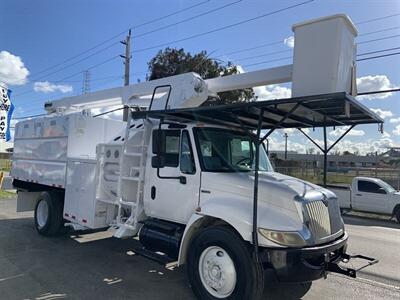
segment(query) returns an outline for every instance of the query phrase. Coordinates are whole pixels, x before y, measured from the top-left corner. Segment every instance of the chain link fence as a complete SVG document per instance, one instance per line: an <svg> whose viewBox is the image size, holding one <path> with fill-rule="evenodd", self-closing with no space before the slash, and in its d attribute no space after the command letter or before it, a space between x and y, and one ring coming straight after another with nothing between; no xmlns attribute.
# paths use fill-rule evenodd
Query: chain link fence
<svg viewBox="0 0 400 300"><path fill-rule="evenodd" d="M334 170L328 168L327 179L327 183L329 184L346 185L351 183L354 177L361 176L379 178L392 185L395 189L400 190L400 168L374 168L352 167ZM297 167L275 167L275 171L281 173L306 180L318 184L322 184L323 180L323 168L316 167L314 168L308 168L296 166Z"/></svg>
<svg viewBox="0 0 400 300"><path fill-rule="evenodd" d="M11 168L11 162L12 164L11 160L7 159L0 159L0 171L2 171L9 172Z"/></svg>

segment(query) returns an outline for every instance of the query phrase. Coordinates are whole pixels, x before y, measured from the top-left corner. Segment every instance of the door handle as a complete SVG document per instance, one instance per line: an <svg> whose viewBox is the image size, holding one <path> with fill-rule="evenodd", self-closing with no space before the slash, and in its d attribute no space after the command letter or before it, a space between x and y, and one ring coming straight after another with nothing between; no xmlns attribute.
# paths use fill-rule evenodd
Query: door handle
<svg viewBox="0 0 400 300"><path fill-rule="evenodd" d="M152 186L151 189L151 199L154 200L156 196L156 190L155 186Z"/></svg>

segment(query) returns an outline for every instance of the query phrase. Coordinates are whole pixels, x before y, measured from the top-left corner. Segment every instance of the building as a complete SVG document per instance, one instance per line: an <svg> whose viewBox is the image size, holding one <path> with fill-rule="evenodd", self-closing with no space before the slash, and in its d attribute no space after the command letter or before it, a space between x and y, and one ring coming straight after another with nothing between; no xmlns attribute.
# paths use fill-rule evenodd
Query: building
<svg viewBox="0 0 400 300"><path fill-rule="evenodd" d="M324 160L324 156L321 154L305 154L299 153L292 151L287 151L287 158L285 161L285 151L275 151L271 150L269 153L270 158L274 162L276 166L289 166L288 163L294 167L321 168L323 167ZM335 170L344 170L347 168L358 168L356 167L371 168L376 167L379 162L380 158L377 156L368 155L364 156L351 154L345 155L328 155L328 169Z"/></svg>

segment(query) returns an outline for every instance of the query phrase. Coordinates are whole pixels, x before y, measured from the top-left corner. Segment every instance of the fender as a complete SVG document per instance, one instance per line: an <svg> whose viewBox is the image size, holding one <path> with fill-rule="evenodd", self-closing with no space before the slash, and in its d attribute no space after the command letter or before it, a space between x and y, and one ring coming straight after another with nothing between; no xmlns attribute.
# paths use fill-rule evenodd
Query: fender
<svg viewBox="0 0 400 300"><path fill-rule="evenodd" d="M252 242L252 202L247 199L235 198L213 198L208 200L200 206L202 210L192 215L187 224L183 235L179 253L178 264L181 265L186 261L186 252L190 244L192 237L200 230L220 220L230 225L233 229L237 231L244 241ZM260 201L258 208L258 223L260 227L277 230L292 231L300 231L303 227L302 222L298 219L293 218L293 215L287 214L283 211L269 206L267 204ZM259 243L261 246L274 247L283 247L270 241L259 235Z"/></svg>

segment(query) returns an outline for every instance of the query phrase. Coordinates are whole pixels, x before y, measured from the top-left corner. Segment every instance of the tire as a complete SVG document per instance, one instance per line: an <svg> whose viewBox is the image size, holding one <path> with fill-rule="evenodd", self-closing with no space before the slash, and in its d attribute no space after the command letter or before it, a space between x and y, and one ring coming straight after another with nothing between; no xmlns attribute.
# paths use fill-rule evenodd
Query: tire
<svg viewBox="0 0 400 300"><path fill-rule="evenodd" d="M395 212L395 216L397 220L398 223L400 223L400 207L398 207Z"/></svg>
<svg viewBox="0 0 400 300"><path fill-rule="evenodd" d="M62 193L52 191L50 192L43 192L39 197L35 207L34 218L36 230L38 231L38 233L44 236L54 236L62 232L64 228L63 211L63 198Z"/></svg>
<svg viewBox="0 0 400 300"><path fill-rule="evenodd" d="M204 230L195 237L189 248L187 270L190 283L196 297L201 300L230 299L246 300L255 299L260 299L264 289L264 272L261 264L257 264L252 258L250 246L243 241L240 236L228 227L224 226L216 226ZM226 280L218 280L222 276Z"/></svg>

